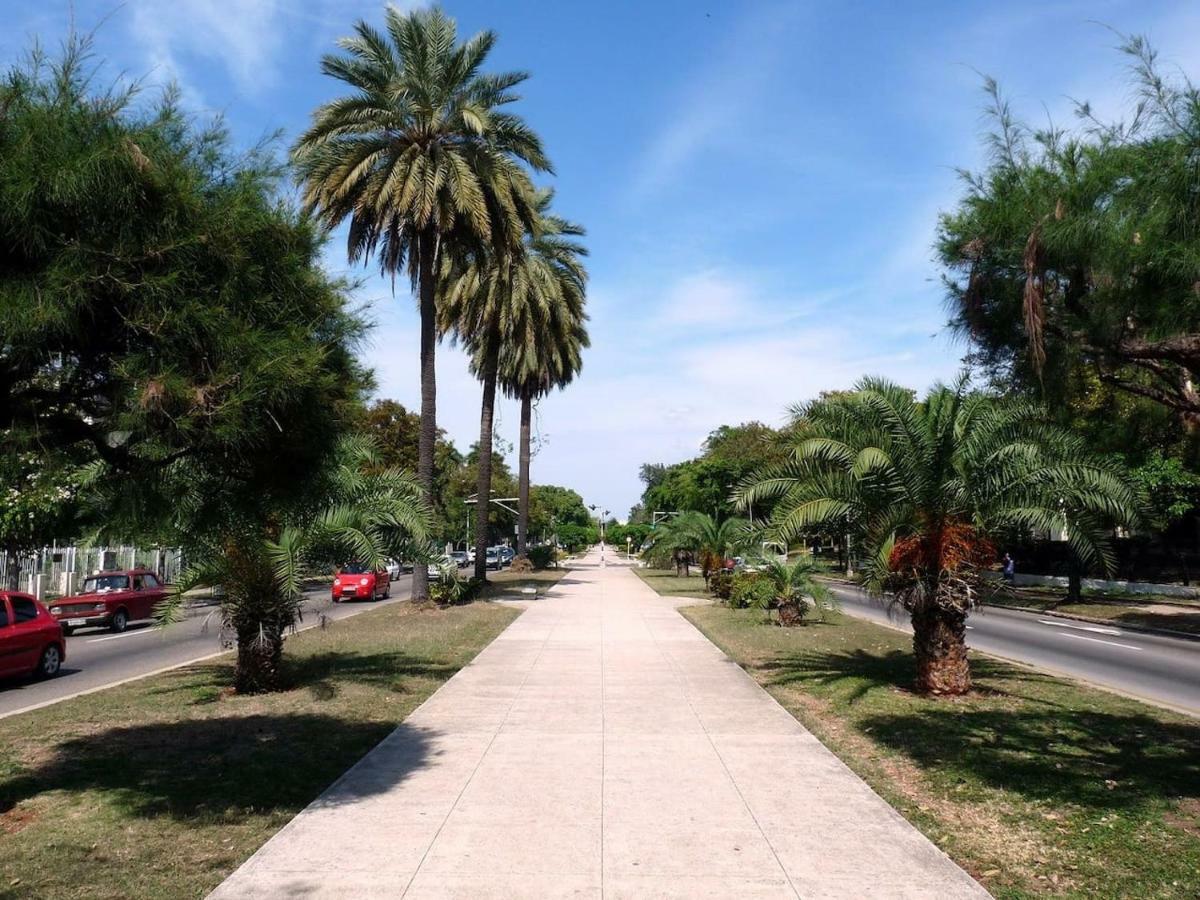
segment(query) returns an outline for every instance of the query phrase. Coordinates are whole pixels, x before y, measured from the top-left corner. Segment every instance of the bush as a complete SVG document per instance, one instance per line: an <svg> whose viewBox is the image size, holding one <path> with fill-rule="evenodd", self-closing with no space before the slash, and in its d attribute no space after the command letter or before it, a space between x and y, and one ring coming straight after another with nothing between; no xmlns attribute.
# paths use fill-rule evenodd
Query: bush
<svg viewBox="0 0 1200 900"><path fill-rule="evenodd" d="M710 576L708 587L710 592L719 599L727 602L730 600L734 582L734 578L733 574L729 572L721 571Z"/></svg>
<svg viewBox="0 0 1200 900"><path fill-rule="evenodd" d="M773 582L754 573L746 573L733 576L729 604L732 608L753 608L768 611L774 606L776 597L776 588Z"/></svg>
<svg viewBox="0 0 1200 900"><path fill-rule="evenodd" d="M429 587L430 600L440 606L461 605L467 604L477 597L483 585L482 580L473 577L464 581L459 577L456 563L452 563L439 567L435 578L431 579Z"/></svg>
<svg viewBox="0 0 1200 900"><path fill-rule="evenodd" d="M536 569L544 569L556 562L554 546L548 545L540 545L527 548L527 557Z"/></svg>

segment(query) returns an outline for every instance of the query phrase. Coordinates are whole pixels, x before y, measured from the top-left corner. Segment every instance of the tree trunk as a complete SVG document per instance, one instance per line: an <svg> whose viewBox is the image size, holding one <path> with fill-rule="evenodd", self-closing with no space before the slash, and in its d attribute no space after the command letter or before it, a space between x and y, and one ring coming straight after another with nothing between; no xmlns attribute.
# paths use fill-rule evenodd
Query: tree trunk
<svg viewBox="0 0 1200 900"><path fill-rule="evenodd" d="M420 331L420 377L421 403L417 477L430 509L434 509L434 469L437 428L436 423L436 383L435 354L437 337L436 328L435 269L436 237L429 229L419 236L418 260ZM429 596L429 577L427 565L418 561L414 565L412 584L412 599L417 602L426 602Z"/></svg>
<svg viewBox="0 0 1200 900"><path fill-rule="evenodd" d="M278 690L280 686L280 672L283 644L282 630L264 625L250 624L239 628L237 636L237 655L235 675L235 691L240 694L258 694Z"/></svg>
<svg viewBox="0 0 1200 900"><path fill-rule="evenodd" d="M530 500L530 462L531 416L532 399L528 393L523 393L521 398L519 462L519 504L517 557L526 557L528 546L528 531Z"/></svg>
<svg viewBox="0 0 1200 900"><path fill-rule="evenodd" d="M475 537L476 556L475 574L477 578L486 580L487 566L486 556L490 505L493 434L493 423L498 364L499 340L494 334L489 336L483 362L483 390L482 394L477 491Z"/></svg>
<svg viewBox="0 0 1200 900"><path fill-rule="evenodd" d="M1068 569L1068 592L1064 602L1069 603L1078 603L1082 601L1082 585L1081 587L1082 574L1081 567L1078 561L1072 555Z"/></svg>
<svg viewBox="0 0 1200 900"><path fill-rule="evenodd" d="M913 642L917 670L916 685L918 691L938 695L957 695L967 693L972 686L965 639L966 612L936 608L912 613L914 633Z"/></svg>
<svg viewBox="0 0 1200 900"><path fill-rule="evenodd" d="M778 612L779 624L784 627L793 627L802 624L806 611L805 602L801 599L793 597L781 601L778 606Z"/></svg>

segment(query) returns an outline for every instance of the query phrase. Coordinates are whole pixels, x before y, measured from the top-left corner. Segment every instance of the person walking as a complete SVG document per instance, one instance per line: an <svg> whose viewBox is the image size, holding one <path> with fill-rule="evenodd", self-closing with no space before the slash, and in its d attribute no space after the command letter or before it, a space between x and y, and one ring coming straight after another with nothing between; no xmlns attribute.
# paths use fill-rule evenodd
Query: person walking
<svg viewBox="0 0 1200 900"><path fill-rule="evenodd" d="M1002 575L1005 582L1010 585L1015 584L1015 561L1011 555L1007 553L1003 556L1002 567Z"/></svg>

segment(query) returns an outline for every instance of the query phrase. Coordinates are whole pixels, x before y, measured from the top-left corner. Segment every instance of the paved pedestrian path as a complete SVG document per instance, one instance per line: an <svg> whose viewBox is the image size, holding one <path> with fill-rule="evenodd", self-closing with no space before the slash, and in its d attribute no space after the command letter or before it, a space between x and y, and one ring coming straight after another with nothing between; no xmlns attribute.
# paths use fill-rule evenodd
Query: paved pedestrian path
<svg viewBox="0 0 1200 900"><path fill-rule="evenodd" d="M421 707L393 734L282 830L217 890L212 897L485 897L983 898L985 891L885 803L676 611L676 603L654 593L623 565L602 566L594 551Z"/></svg>

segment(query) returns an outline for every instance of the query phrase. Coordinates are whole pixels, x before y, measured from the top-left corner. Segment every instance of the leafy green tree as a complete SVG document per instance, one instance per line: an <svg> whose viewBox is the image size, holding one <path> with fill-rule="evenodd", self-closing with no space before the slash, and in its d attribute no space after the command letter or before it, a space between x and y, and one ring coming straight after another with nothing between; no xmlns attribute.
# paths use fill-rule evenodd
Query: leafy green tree
<svg viewBox="0 0 1200 900"><path fill-rule="evenodd" d="M970 690L970 674L965 642L966 618L979 597L978 572L995 561L994 539L1013 533L1054 529L1067 531L1072 551L1085 564L1111 565L1109 535L1112 525L1137 521L1138 495L1114 466L1093 456L1079 438L1047 421L1046 411L1032 404L970 392L965 378L952 387L938 385L919 403L909 390L884 380L867 378L851 393L816 401L796 411L805 423L791 460L768 473L742 492L745 500L778 499L771 525L777 537L788 542L812 533L849 531L865 561L863 577L870 590L890 593L912 616L918 689L935 694L959 694Z"/></svg>
<svg viewBox="0 0 1200 900"><path fill-rule="evenodd" d="M1138 108L1132 120L1113 124L1099 122L1085 103L1077 109L1083 126L1073 132L1051 126L1035 130L1018 120L992 80L987 81L996 128L990 139L991 160L984 172L966 175L967 193L956 210L941 219L937 250L949 273L947 284L956 328L975 342L976 360L996 379L1046 391L1053 405L1083 398L1090 376L1127 393L1163 406L1194 426L1200 418L1200 314L1196 274L1200 267L1200 207L1194 201L1197 157L1200 153L1200 91L1183 75L1164 75L1147 41L1137 36L1124 42Z"/></svg>
<svg viewBox="0 0 1200 900"><path fill-rule="evenodd" d="M581 496L575 490L555 485L532 485L530 491L530 529L533 534L550 531L557 525L568 524L587 526L590 521L590 514Z"/></svg>
<svg viewBox="0 0 1200 900"><path fill-rule="evenodd" d="M76 466L51 460L47 454L17 449L15 441L0 439L0 486L0 546L0 552L8 554L8 589L17 589L18 570L14 563L19 556L55 542L69 541L80 529L78 495L80 472Z"/></svg>
<svg viewBox="0 0 1200 900"><path fill-rule="evenodd" d="M353 35L339 42L345 53L324 56L321 71L350 87L350 93L316 109L310 128L300 137L293 154L303 189L304 204L332 228L349 219L347 254L352 262L377 256L381 271L394 277L406 268L417 296L421 321L420 354L421 397L418 477L429 499L435 494L436 420L435 348L438 336L436 282L445 256L515 249L536 217L527 186L526 166L545 172L551 168L536 134L516 115L503 109L518 99L513 89L527 78L525 73L484 74L481 70L497 38L487 30L460 44L455 22L436 7L407 13L386 7L383 33L360 19ZM420 601L428 597L428 568L419 564L414 571L413 596Z"/></svg>
<svg viewBox="0 0 1200 900"><path fill-rule="evenodd" d="M280 639L286 624L270 595L256 589L273 581L265 556L243 551L279 538L280 522L312 501L340 435L351 425L368 382L354 360L363 323L347 311L343 288L320 269L322 237L315 225L286 203L280 191L283 170L263 151L234 155L221 129L196 130L168 97L143 113L131 106L132 93L94 92L88 80L87 43L75 40L55 63L35 55L30 65L10 72L0 90L0 312L0 429L6 436L4 451L96 460L83 471L81 493L104 496L101 525L107 537L178 541L193 559L216 554L227 567L226 592L246 598L235 621L238 643ZM270 684L267 654L239 659L238 684Z"/></svg>
<svg viewBox="0 0 1200 900"><path fill-rule="evenodd" d="M418 460L420 427L420 417L396 401L384 399L375 401L363 414L361 429L373 438L378 448L378 458L383 467L415 472ZM460 526L462 519L461 496L451 497L452 485L466 461L440 428L437 434L433 504L431 510L433 517L432 536L439 541L454 540L461 534ZM454 498L460 501L457 507L453 503Z"/></svg>

